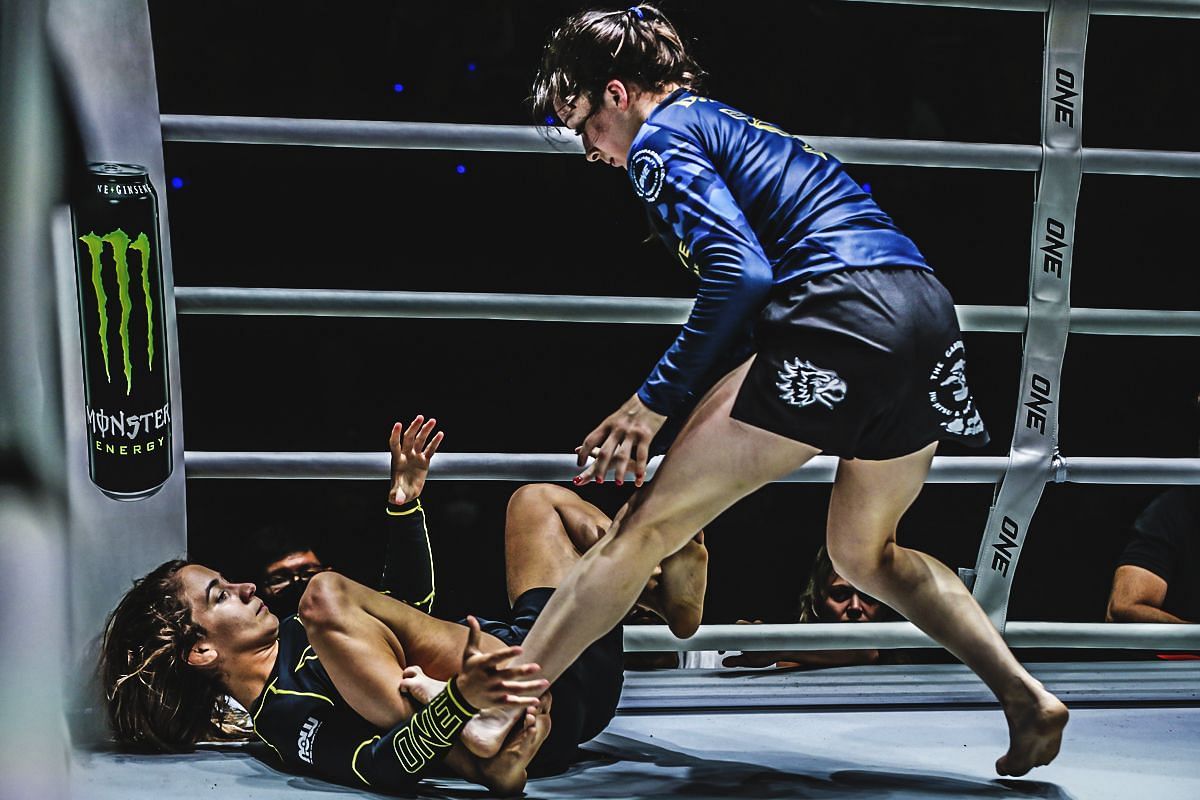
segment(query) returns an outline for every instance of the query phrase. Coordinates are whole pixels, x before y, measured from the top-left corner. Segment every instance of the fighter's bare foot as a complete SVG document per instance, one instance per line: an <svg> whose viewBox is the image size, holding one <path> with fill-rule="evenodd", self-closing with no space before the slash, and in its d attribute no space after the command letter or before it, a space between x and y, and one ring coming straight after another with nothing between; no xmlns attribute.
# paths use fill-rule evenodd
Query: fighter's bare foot
<svg viewBox="0 0 1200 800"><path fill-rule="evenodd" d="M493 707L484 709L464 726L460 735L460 741L472 753L481 758L492 758L499 753L511 729L524 715L524 709L508 707Z"/></svg>
<svg viewBox="0 0 1200 800"><path fill-rule="evenodd" d="M547 713L526 715L524 724L519 724L506 739L497 755L481 763L480 771L483 782L493 793L503 796L519 795L524 789L527 777L527 767L550 733L551 719Z"/></svg>
<svg viewBox="0 0 1200 800"><path fill-rule="evenodd" d="M701 531L681 549L663 561L657 587L658 611L664 618L673 634L678 638L685 639L694 635L702 620L707 580L708 551L704 545L704 535Z"/></svg>
<svg viewBox="0 0 1200 800"><path fill-rule="evenodd" d="M1010 746L1008 752L996 761L997 774L1016 777L1026 774L1031 768L1049 764L1059 752L1063 730L1069 718L1068 708L1052 694L1039 685L1027 701L1006 705L1005 712L1010 734Z"/></svg>
<svg viewBox="0 0 1200 800"><path fill-rule="evenodd" d="M445 689L446 682L435 679L425 674L421 667L413 665L405 668L401 684L401 689L422 705L428 705L439 694Z"/></svg>

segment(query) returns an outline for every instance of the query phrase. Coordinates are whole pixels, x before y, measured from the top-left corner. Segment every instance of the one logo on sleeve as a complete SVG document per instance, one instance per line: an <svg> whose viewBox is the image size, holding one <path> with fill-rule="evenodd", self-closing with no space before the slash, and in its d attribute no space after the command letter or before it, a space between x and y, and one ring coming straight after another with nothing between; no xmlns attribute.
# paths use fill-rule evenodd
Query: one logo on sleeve
<svg viewBox="0 0 1200 800"><path fill-rule="evenodd" d="M787 404L798 407L805 407L819 403L830 409L845 399L848 384L834 371L821 368L797 357L791 361L783 361L783 367L778 373L777 387L780 391L780 398Z"/></svg>
<svg viewBox="0 0 1200 800"><path fill-rule="evenodd" d="M958 340L949 346L929 376L928 397L933 408L946 418L939 425L950 434L969 436L983 432L984 426L968 387L965 372L965 349L962 341Z"/></svg>
<svg viewBox="0 0 1200 800"><path fill-rule="evenodd" d="M646 202L654 202L661 191L665 175L665 167L661 156L656 152L650 149L643 149L636 152L630 163L629 170L636 194Z"/></svg>

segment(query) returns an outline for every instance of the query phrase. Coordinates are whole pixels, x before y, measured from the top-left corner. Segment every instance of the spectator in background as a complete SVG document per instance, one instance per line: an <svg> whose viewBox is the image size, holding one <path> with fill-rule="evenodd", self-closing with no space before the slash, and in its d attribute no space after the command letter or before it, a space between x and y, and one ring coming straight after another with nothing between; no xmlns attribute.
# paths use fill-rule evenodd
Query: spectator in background
<svg viewBox="0 0 1200 800"><path fill-rule="evenodd" d="M1143 622L1200 623L1200 486L1181 486L1162 492L1137 518L1130 533L1130 539L1118 560L1105 616L1106 622ZM1200 413L1200 394L1195 399L1195 410Z"/></svg>
<svg viewBox="0 0 1200 800"><path fill-rule="evenodd" d="M826 622L866 622L892 620L897 618L892 609L854 587L835 571L824 545L816 553L808 582L800 598L799 623ZM815 668L879 663L881 656L879 650L816 650L818 651L746 652L726 657L723 666L765 667L774 664L780 667L804 667ZM757 624L748 622L739 619L739 624Z"/></svg>
<svg viewBox="0 0 1200 800"><path fill-rule="evenodd" d="M248 556L251 579L258 587L257 593L272 612L281 619L297 613L298 604L312 576L331 569L319 556L321 533L316 527L297 522L285 524L274 523L255 532L251 537Z"/></svg>
<svg viewBox="0 0 1200 800"><path fill-rule="evenodd" d="M1131 537L1118 561L1106 613L1107 622L1151 622L1190 623L1200 622L1200 486L1183 486L1170 489L1157 497L1139 516L1132 527Z"/></svg>

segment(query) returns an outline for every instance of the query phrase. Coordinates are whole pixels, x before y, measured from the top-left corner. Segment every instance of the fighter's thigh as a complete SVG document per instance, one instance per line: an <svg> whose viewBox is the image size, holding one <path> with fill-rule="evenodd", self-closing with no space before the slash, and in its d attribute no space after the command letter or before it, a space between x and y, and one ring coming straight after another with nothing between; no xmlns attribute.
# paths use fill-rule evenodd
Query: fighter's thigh
<svg viewBox="0 0 1200 800"><path fill-rule="evenodd" d="M445 679L458 671L467 636L466 627L439 619L335 573L323 573L313 578L301 602L301 618L314 651L340 693L357 713L377 725L388 728L412 714L412 708L400 692L400 683L406 664L418 664L433 677ZM481 638L481 648L487 651L503 648L503 642L485 633Z"/></svg>
<svg viewBox="0 0 1200 800"><path fill-rule="evenodd" d="M631 504L627 515L619 515L621 535L632 529L651 529L666 536L664 557L676 551L721 512L749 493L797 468L821 451L816 448L738 421L729 415L753 358L727 375L699 404L668 452L651 482Z"/></svg>
<svg viewBox="0 0 1200 800"><path fill-rule="evenodd" d="M510 604L531 588L556 587L579 559L580 552L590 547L607 528L610 521L608 517L570 490L550 484L533 484L519 488L509 502L505 535L506 577Z"/></svg>
<svg viewBox="0 0 1200 800"><path fill-rule="evenodd" d="M893 459L878 461L857 459L840 461L830 500L827 533L828 546L835 563L858 557L869 557L894 536L897 523L919 494L929 471L937 446L935 442L913 453Z"/></svg>

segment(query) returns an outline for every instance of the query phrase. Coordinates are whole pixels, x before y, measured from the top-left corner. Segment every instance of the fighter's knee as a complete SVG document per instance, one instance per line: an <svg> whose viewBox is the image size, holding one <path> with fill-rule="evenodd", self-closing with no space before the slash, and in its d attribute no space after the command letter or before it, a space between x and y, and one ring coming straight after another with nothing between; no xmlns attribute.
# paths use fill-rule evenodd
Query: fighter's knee
<svg viewBox="0 0 1200 800"><path fill-rule="evenodd" d="M534 508L552 508L556 502L562 502L567 496L574 496L568 489L552 484L539 483L537 484L526 484L517 489L510 498L508 508L508 514L521 513Z"/></svg>
<svg viewBox="0 0 1200 800"><path fill-rule="evenodd" d="M829 556L835 572L852 584L860 588L871 582L872 578L884 568L887 557L886 548L860 542L848 542L831 539L827 544Z"/></svg>
<svg viewBox="0 0 1200 800"><path fill-rule="evenodd" d="M342 618L348 602L347 593L347 578L335 572L329 571L315 574L308 584L298 606L298 612L301 620L308 630L327 628L335 624L338 619Z"/></svg>

